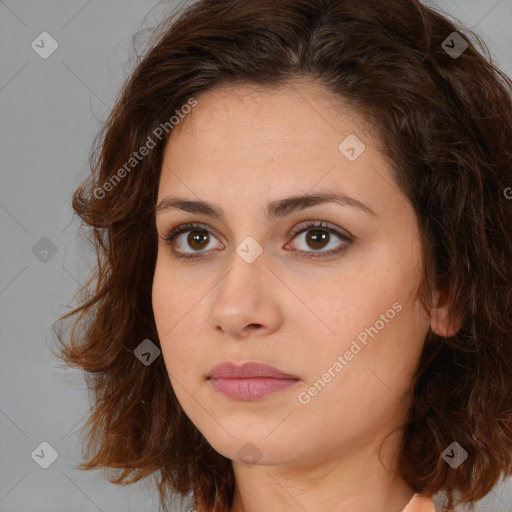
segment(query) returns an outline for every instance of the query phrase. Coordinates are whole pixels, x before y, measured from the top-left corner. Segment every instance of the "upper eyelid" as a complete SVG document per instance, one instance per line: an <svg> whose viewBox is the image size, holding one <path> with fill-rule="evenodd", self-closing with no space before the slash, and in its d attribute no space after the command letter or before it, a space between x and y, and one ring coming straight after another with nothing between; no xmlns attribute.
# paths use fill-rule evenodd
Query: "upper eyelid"
<svg viewBox="0 0 512 512"><path fill-rule="evenodd" d="M319 229L323 229L336 232L340 236L351 241L355 240L355 236L345 229L339 227L327 221L311 220L302 221L295 225L293 229L291 230L290 235L296 236L302 232L315 228ZM189 222L187 223L180 224L171 229L169 229L163 237L167 239L173 237L173 241L178 236L198 228L201 228L218 238L220 238L214 233L217 231L204 223L196 222ZM321 223L317 225L316 223Z"/></svg>
<svg viewBox="0 0 512 512"><path fill-rule="evenodd" d="M166 231L164 234L163 238L168 238L174 235L177 236L196 229L203 229L208 232L215 235L216 230L205 224L201 223L197 223L191 222L193 223L186 223L180 224L173 228Z"/></svg>
<svg viewBox="0 0 512 512"><path fill-rule="evenodd" d="M352 240L356 238L351 233L343 228L337 226L332 223L325 221L320 221L321 224L315 225L317 221L310 220L306 221L302 221L296 225L292 232L295 235L299 234L301 231L316 228L331 230L337 232L341 235Z"/></svg>

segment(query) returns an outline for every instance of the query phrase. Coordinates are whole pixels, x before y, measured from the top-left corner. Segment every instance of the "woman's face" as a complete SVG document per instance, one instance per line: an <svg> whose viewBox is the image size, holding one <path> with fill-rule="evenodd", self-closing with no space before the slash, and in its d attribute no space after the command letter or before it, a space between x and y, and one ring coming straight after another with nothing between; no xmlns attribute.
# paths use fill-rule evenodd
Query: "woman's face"
<svg viewBox="0 0 512 512"><path fill-rule="evenodd" d="M422 277L422 254L415 212L394 181L392 170L378 149L370 131L356 114L316 83L298 82L279 90L245 86L224 87L197 97L198 105L174 129L165 150L158 195L157 225L159 244L152 294L154 313L163 356L172 386L184 411L216 451L233 460L266 465L308 464L369 450L404 419L408 403L408 391L429 326L429 316L415 296ZM258 378L248 381L207 378L214 365L225 362L259 361L296 377L292 382ZM170 230L188 223L201 224L177 235L172 244L163 240ZM324 193L351 198L336 202L307 199ZM222 386L242 394L231 397L217 390ZM191 202L173 207L168 200L179 198ZM275 391L261 395L262 388ZM222 217L210 214L214 208Z"/></svg>

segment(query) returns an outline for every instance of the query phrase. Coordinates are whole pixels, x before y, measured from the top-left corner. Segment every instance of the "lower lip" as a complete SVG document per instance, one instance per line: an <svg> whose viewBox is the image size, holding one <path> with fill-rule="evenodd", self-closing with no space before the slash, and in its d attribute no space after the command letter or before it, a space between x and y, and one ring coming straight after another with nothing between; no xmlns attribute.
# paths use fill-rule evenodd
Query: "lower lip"
<svg viewBox="0 0 512 512"><path fill-rule="evenodd" d="M264 397L268 395L288 388L300 381L297 379L280 379L267 377L249 378L228 378L220 377L209 379L214 389L219 392L231 398L239 400L256 400Z"/></svg>

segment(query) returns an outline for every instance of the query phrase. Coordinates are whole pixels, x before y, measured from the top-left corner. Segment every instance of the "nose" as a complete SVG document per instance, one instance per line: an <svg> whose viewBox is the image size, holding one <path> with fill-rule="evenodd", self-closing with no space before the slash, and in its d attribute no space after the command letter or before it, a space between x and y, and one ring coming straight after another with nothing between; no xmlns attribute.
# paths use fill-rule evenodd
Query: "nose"
<svg viewBox="0 0 512 512"><path fill-rule="evenodd" d="M230 267L220 280L212 292L212 305L208 318L208 324L214 329L236 339L242 339L253 335L265 336L275 332L282 323L282 311L279 302L279 290L282 285L278 281L267 266L268 261L262 254L250 263L238 254L234 252L234 257L230 259Z"/></svg>

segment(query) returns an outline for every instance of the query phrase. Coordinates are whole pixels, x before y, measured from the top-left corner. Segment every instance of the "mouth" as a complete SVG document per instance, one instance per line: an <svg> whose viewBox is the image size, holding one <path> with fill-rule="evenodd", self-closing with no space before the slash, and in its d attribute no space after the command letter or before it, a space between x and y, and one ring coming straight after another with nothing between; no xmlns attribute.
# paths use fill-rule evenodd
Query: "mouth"
<svg viewBox="0 0 512 512"><path fill-rule="evenodd" d="M277 392L283 391L300 382L300 379L288 379L261 377L249 378L231 378L219 377L209 379L214 390L230 398L237 400L256 400Z"/></svg>
<svg viewBox="0 0 512 512"><path fill-rule="evenodd" d="M218 365L213 368L208 375L207 378L214 390L232 399L239 400L256 400L277 392L286 390L301 381L299 377L282 371L272 366L257 362L250 362L240 365L230 362L226 362Z"/></svg>

